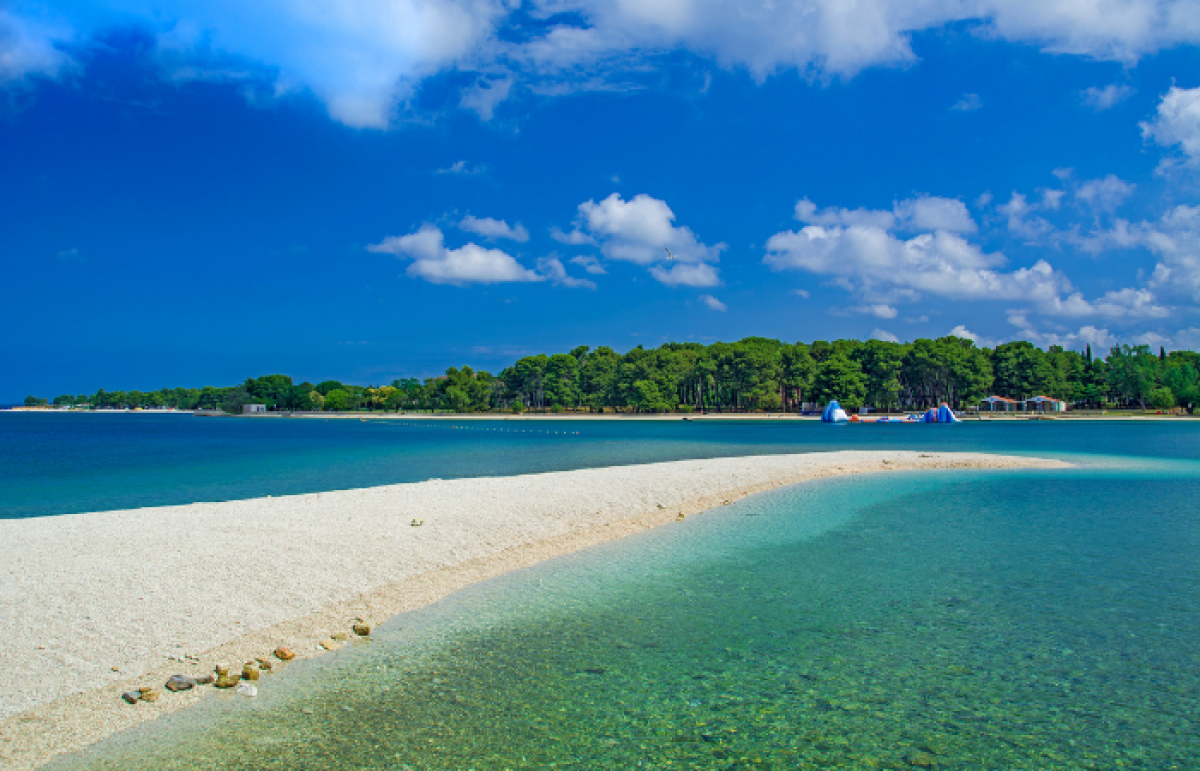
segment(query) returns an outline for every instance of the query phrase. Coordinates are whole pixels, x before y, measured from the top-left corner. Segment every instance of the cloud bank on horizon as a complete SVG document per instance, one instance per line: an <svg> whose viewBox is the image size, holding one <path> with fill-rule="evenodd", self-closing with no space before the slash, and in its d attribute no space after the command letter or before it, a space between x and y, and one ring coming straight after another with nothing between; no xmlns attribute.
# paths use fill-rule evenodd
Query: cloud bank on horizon
<svg viewBox="0 0 1200 771"><path fill-rule="evenodd" d="M250 115L313 116L327 129L322 145L302 147L330 166L359 164L356 182L395 173L394 187L437 188L440 196L411 193L403 206L376 205L379 195L346 187L340 238L362 266L401 266L405 297L463 305L489 291L515 306L526 291L561 297L560 325L583 331L596 314L647 314L670 297L706 323L757 334L764 318L823 315L877 340L903 340L937 331L991 345L1010 339L1103 349L1121 342L1200 348L1200 13L1194 0L861 0L740 0L265 0L261 2L94 0L68 4L15 0L0 8L0 101L9 104L10 129L37 111L43 94L96 94L130 112L157 110L157 99L194 99L194 87L212 87L238 104L217 117L233 157ZM998 86L1006 71L955 73L945 60L998 48L1027 57L1019 67L1071 61L1066 101L1039 113ZM754 156L762 136L781 129L762 120L716 125L737 89L712 87L714 80L739 83L739 106L774 97L782 127L825 122L844 128L845 137ZM1029 153L1017 170L988 162L989 148L1029 144L1034 123L1038 132L1102 136L1087 161ZM934 147L924 146L917 130L874 170L855 165L857 158L919 116L924 128L950 125ZM94 62L125 48L134 51L138 75L127 94L100 83ZM92 253L83 236L43 249L61 263L87 266ZM536 172L539 154L566 147L587 158L588 175L558 161ZM934 72L923 71L922 35L953 40ZM548 105L580 114L569 133L539 124ZM674 113L617 113L640 96L672 101ZM1170 79L1141 77L1145 62L1172 56ZM640 150L641 137L662 130L672 135L653 152ZM672 140L691 149L687 162L671 166ZM399 149L377 168L365 147ZM920 77L922 85L889 101L898 84ZM138 89L154 86L174 94L140 100ZM257 178L285 177L277 167L250 170ZM968 148L946 146L945 136L978 140ZM263 198L289 193L267 181ZM779 170L768 186L759 167ZM889 177L893 165L910 177Z"/></svg>

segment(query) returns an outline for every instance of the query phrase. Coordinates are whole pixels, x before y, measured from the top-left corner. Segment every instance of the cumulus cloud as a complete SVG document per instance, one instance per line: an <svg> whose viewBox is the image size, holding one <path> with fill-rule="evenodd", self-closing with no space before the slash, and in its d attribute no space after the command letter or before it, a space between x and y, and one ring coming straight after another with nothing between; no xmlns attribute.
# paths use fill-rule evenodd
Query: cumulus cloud
<svg viewBox="0 0 1200 771"><path fill-rule="evenodd" d="M664 201L640 193L628 201L623 200L619 194L614 193L599 203L589 201L579 205L578 209L581 225L599 243L605 256L610 259L627 261L642 265L648 265L668 259L684 263L716 261L725 244L710 246L703 244L688 227L672 225L675 215Z"/></svg>
<svg viewBox="0 0 1200 771"><path fill-rule="evenodd" d="M523 243L529 241L529 234L526 228L519 223L514 227L508 225L505 221L492 218L477 218L471 215L467 215L459 223L459 229L474 233L488 239L503 239L512 240Z"/></svg>
<svg viewBox="0 0 1200 771"><path fill-rule="evenodd" d="M1177 146L1195 163L1200 157L1200 88L1184 89L1173 86L1161 99L1154 118L1140 124L1144 139L1151 139L1163 146Z"/></svg>
<svg viewBox="0 0 1200 771"><path fill-rule="evenodd" d="M556 285L572 288L596 289L597 285L592 280L571 277L566 272L565 268L560 260L552 256L540 258L537 265L540 272Z"/></svg>
<svg viewBox="0 0 1200 771"><path fill-rule="evenodd" d="M1035 242L1039 241L1054 231L1053 227L1046 219L1033 214L1038 208L1034 205L1030 204L1024 195L1014 191L1008 202L997 207L1000 212L1006 216L1008 230L1017 236L1024 239L1028 242Z"/></svg>
<svg viewBox="0 0 1200 771"><path fill-rule="evenodd" d="M895 343L900 343L899 338L895 335L889 332L879 328L874 328L869 335L869 338L872 339Z"/></svg>
<svg viewBox="0 0 1200 771"><path fill-rule="evenodd" d="M1043 259L1026 268L1006 269L1004 254L987 253L958 233L943 229L904 238L877 224L891 222L894 229L902 228L904 205L898 203L894 212L842 209L819 210L805 198L796 208L801 220L851 224L811 224L796 232L777 233L768 240L764 263L776 270L799 270L831 277L829 282L859 294L869 301L848 310L887 319L897 317L896 302L914 302L922 293L954 300L1000 300L1020 302L1026 309L1010 311L1010 322L1028 328L1028 313L1067 318L1141 319L1168 317L1174 310L1159 296L1170 292L1187 295L1200 302L1200 207L1177 207L1158 224L1119 222L1104 238L1122 238L1130 244L1146 246L1162 255L1153 275L1143 286L1112 290L1092 300L1073 288L1068 278ZM1072 195L1099 212L1115 207L1133 187L1112 176L1075 185ZM1029 214L1038 208L1016 193L1009 203L998 208L1009 215L1009 228L1021 234L1042 236L1053 231L1048 222ZM907 220L936 224L938 218L909 216ZM1054 233L1062 241L1073 234Z"/></svg>
<svg viewBox="0 0 1200 771"><path fill-rule="evenodd" d="M727 311L727 306L722 302L710 294L704 294L699 297L699 299L705 306L711 310L722 312Z"/></svg>
<svg viewBox="0 0 1200 771"><path fill-rule="evenodd" d="M1102 88L1091 87L1084 90L1080 93L1080 97L1083 102L1097 112L1109 109L1133 95L1134 91L1130 86L1122 84L1111 84Z"/></svg>
<svg viewBox="0 0 1200 771"><path fill-rule="evenodd" d="M1114 175L1110 174L1103 178L1086 181L1079 184L1074 192L1076 198L1094 210L1101 212L1113 212L1137 189L1135 185L1125 182Z"/></svg>
<svg viewBox="0 0 1200 771"><path fill-rule="evenodd" d="M627 201L615 193L598 203L591 200L579 205L577 227L570 233L552 229L552 236L562 242L572 244L597 244L606 259L629 262L649 267L651 275L661 283L670 286L710 287L720 285L719 270L709 263L717 261L726 244L708 245L702 242L690 228L674 224L675 215L666 202L644 194L638 195Z"/></svg>
<svg viewBox="0 0 1200 771"><path fill-rule="evenodd" d="M1132 63L1161 49L1200 41L1200 19L1193 0L1123 0L1117 3L1084 3L1077 0L868 0L851 4L838 0L798 0L784 4L770 0L538 0L523 4L502 0L343 0L324 4L301 0L209 0L201 4L184 0L99 0L89 3L59 3L53 8L61 25L82 38L121 24L136 24L157 33L163 66L186 78L186 72L252 71L277 94L305 90L322 101L333 118L350 126L382 128L423 79L451 70L488 74L464 88L459 104L487 119L521 78L546 94L601 87L622 72L643 68L654 54L683 50L728 68L743 69L758 81L790 69L818 81L851 76L869 67L907 65L917 60L910 43L914 33L969 21L980 35L1038 46L1049 52ZM58 72L64 60L27 19L19 45L10 31L0 46L12 77Z"/></svg>
<svg viewBox="0 0 1200 771"><path fill-rule="evenodd" d="M961 324L954 327L948 334L952 336L972 341L976 346L983 347L994 347L998 342L997 340L983 337L971 331L964 325Z"/></svg>
<svg viewBox="0 0 1200 771"><path fill-rule="evenodd" d="M713 287L721 284L717 269L706 263L680 263L667 268L660 266L654 266L650 268L651 275L660 282L668 286Z"/></svg>
<svg viewBox="0 0 1200 771"><path fill-rule="evenodd" d="M423 279L432 283L457 285L544 281L545 277L520 265L512 256L500 250L483 248L471 242L455 250L445 247L443 232L435 225L425 224L417 232L403 236L389 236L379 243L367 247L368 252L392 254L400 258L413 260L406 271L410 277Z"/></svg>
<svg viewBox="0 0 1200 771"><path fill-rule="evenodd" d="M892 210L852 209L829 207L820 210L807 198L800 200L795 206L795 219L810 225L834 226L865 225L887 230L896 229L908 231L939 230L968 233L977 231L977 226L963 202L958 200L926 195L894 202Z"/></svg>
<svg viewBox="0 0 1200 771"><path fill-rule="evenodd" d="M1001 254L987 254L958 235L944 231L922 234L905 241L878 227L858 225L842 228L810 225L797 232L778 233L768 240L765 264L776 270L796 269L843 278L865 288L899 288L957 299L1024 299L1042 301L1057 297L1070 286L1067 280L1043 260L1030 267L1007 272L996 269L1006 260Z"/></svg>

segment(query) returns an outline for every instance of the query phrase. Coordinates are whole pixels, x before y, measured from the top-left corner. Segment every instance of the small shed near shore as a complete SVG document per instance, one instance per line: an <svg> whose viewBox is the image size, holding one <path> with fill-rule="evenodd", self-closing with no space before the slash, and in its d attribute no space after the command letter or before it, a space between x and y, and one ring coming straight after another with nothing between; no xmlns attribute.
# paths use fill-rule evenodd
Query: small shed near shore
<svg viewBox="0 0 1200 771"><path fill-rule="evenodd" d="M243 414L266 413L266 404L244 404L242 410Z"/></svg>
<svg viewBox="0 0 1200 771"><path fill-rule="evenodd" d="M994 395L980 400L979 410L993 412L997 411L1008 412L1017 410L1023 408L1023 404L1015 400L1004 397Z"/></svg>
<svg viewBox="0 0 1200 771"><path fill-rule="evenodd" d="M1039 395L1025 400L1025 409L1030 411L1043 412L1066 412L1066 402L1046 396Z"/></svg>

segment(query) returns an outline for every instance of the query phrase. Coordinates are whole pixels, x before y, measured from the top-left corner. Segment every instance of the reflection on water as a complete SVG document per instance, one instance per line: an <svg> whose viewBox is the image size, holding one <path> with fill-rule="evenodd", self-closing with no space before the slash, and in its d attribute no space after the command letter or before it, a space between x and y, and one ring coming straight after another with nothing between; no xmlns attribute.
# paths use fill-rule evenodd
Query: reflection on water
<svg viewBox="0 0 1200 771"><path fill-rule="evenodd" d="M208 705L115 739L66 765L90 768L412 768L416 769L583 768L1200 768L1200 669L1200 526L1198 477L1099 469L1089 471L901 475L828 481L763 495L694 519L473 587L431 608L395 619L370 642L292 668L287 677L264 681L259 701L213 697Z"/></svg>

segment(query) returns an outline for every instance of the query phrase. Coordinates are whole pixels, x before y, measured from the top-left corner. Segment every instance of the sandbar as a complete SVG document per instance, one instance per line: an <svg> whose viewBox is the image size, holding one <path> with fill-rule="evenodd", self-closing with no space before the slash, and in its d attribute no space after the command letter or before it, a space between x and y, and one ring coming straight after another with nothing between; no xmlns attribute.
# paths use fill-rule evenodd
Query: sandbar
<svg viewBox="0 0 1200 771"><path fill-rule="evenodd" d="M971 453L923 453L904 451L849 451L682 461L504 477L442 480L311 494L0 521L0 618L0 670L6 674L0 690L0 768L32 768L137 724L194 703L213 691L207 687L129 706L119 694L144 685L160 689L170 674L210 674L218 661L240 665L286 644L302 658L323 654L320 642L349 631L356 618L372 624L430 604L471 583L708 510L767 489L838 475L921 469L1070 467L1058 460Z"/></svg>

